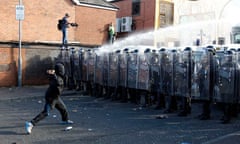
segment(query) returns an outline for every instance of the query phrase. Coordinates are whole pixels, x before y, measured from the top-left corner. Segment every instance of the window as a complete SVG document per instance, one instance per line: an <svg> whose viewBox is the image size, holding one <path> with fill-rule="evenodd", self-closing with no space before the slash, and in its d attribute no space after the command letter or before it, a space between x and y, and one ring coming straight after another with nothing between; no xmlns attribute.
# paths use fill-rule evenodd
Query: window
<svg viewBox="0 0 240 144"><path fill-rule="evenodd" d="M240 42L240 34L236 34L234 38L234 43L239 44Z"/></svg>
<svg viewBox="0 0 240 144"><path fill-rule="evenodd" d="M132 14L133 16L140 15L140 0L132 0Z"/></svg>

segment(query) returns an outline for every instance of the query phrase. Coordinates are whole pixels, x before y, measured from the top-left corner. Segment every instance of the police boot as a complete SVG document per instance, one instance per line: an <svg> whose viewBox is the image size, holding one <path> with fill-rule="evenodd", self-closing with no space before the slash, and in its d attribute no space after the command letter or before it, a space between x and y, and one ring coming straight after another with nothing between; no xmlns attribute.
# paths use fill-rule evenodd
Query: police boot
<svg viewBox="0 0 240 144"><path fill-rule="evenodd" d="M171 96L169 104L169 108L168 106L167 110L164 111L164 113L172 113L178 110L177 101L176 96Z"/></svg>
<svg viewBox="0 0 240 144"><path fill-rule="evenodd" d="M160 94L160 95L157 102L157 106L154 108L157 110L161 109L165 109L166 107L165 96L162 94Z"/></svg>
<svg viewBox="0 0 240 144"><path fill-rule="evenodd" d="M186 115L191 114L191 104L190 99L186 98L184 98L183 103L183 110L177 115L180 116L188 116Z"/></svg>
<svg viewBox="0 0 240 144"><path fill-rule="evenodd" d="M237 118L238 116L238 105L239 104L236 103L232 104L231 112L231 116Z"/></svg>
<svg viewBox="0 0 240 144"><path fill-rule="evenodd" d="M205 103L204 101L203 108L203 113L197 117L201 120L209 120L210 118L210 101L206 101Z"/></svg>
<svg viewBox="0 0 240 144"><path fill-rule="evenodd" d="M188 107L188 106L182 110L178 115L178 116L182 116L183 117L189 115L187 114L191 114L191 107Z"/></svg>
<svg viewBox="0 0 240 144"><path fill-rule="evenodd" d="M225 124L226 124L230 123L231 119L231 106L228 104L227 103L224 107L224 115L221 120L223 121L220 123Z"/></svg>

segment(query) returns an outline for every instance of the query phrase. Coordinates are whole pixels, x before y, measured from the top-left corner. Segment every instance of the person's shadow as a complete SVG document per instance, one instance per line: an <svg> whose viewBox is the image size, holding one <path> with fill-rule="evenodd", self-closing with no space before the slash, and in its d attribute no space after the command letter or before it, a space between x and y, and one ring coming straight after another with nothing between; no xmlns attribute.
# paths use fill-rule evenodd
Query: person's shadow
<svg viewBox="0 0 240 144"><path fill-rule="evenodd" d="M15 131L7 130L3 130L6 129L12 129L18 127L23 127L21 126L15 126L9 127L11 126L7 127L0 127L0 135L27 135L27 133L22 132L20 133Z"/></svg>

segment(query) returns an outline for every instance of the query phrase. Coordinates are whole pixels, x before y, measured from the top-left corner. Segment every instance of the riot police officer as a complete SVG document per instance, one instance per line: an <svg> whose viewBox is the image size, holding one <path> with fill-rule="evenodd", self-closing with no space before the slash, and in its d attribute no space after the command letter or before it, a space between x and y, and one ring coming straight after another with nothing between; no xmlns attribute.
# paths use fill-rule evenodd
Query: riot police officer
<svg viewBox="0 0 240 144"><path fill-rule="evenodd" d="M190 47L186 47L182 53L182 61L181 65L183 72L182 70L181 76L184 83L180 84L182 85L181 88L182 107L182 109L178 115L179 116L188 116L186 115L191 114L191 85L192 73L190 73L194 70L192 70L193 66L192 57L192 49Z"/></svg>
<svg viewBox="0 0 240 144"><path fill-rule="evenodd" d="M221 62L220 65L218 74L219 78L218 78L220 83L219 87L220 93L219 101L223 104L223 115L222 120L221 118L223 124L230 123L230 122L232 118L236 113L236 111L234 115L234 108L237 104L239 97L239 87L238 89L239 81L239 65L236 61L236 57L235 52L231 50L227 50L224 54L224 57Z"/></svg>
<svg viewBox="0 0 240 144"><path fill-rule="evenodd" d="M166 99L167 103L167 109L163 112L166 113L172 113L178 110L177 95L176 91L177 83L178 80L176 76L176 66L177 62L179 59L179 54L177 50L176 49L172 49L174 50L171 50L170 57L170 63L171 63L169 67L169 74L171 75L170 80L170 87L169 96L167 100Z"/></svg>
<svg viewBox="0 0 240 144"><path fill-rule="evenodd" d="M198 74L199 78L198 83L199 81L199 87L200 97L203 102L202 109L202 113L197 117L201 120L206 120L210 119L211 110L210 107L212 101L213 95L214 84L216 80L215 78L216 72L216 68L217 62L215 58L214 57L215 53L214 49L210 48L207 48L205 54L201 60L201 66L200 70Z"/></svg>
<svg viewBox="0 0 240 144"><path fill-rule="evenodd" d="M128 77L127 73L128 75L128 60L129 56L128 52L129 50L130 49L126 48L120 53L119 58L119 85L118 92L120 96L121 102L127 102L128 100L127 85Z"/></svg>
<svg viewBox="0 0 240 144"><path fill-rule="evenodd" d="M160 61L160 93L157 99L157 104L156 109L159 109L166 108L166 102L165 100L166 98L169 94L169 83L170 77L169 73L167 69L169 69L169 65L170 63L169 58L167 54L167 50L165 48L161 48L159 51Z"/></svg>

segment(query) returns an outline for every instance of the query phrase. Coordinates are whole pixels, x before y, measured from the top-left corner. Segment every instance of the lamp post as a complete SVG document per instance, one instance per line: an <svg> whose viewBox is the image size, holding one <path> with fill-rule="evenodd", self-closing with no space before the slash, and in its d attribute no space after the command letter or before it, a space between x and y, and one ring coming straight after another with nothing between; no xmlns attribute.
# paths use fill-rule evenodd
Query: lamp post
<svg viewBox="0 0 240 144"><path fill-rule="evenodd" d="M19 5L16 6L16 18L19 22L19 50L18 55L19 53L18 58L18 86L21 87L22 85L22 60L21 47L22 43L21 45L22 28L22 21L24 18L24 6L22 4L22 0L19 0Z"/></svg>

